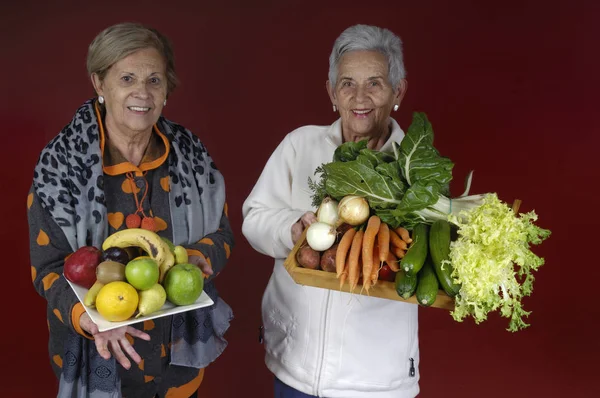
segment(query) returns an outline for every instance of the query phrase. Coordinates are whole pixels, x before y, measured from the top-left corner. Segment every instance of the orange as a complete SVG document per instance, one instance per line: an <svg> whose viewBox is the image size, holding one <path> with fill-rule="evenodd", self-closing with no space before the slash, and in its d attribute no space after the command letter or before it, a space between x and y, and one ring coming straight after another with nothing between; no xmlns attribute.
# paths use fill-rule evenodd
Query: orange
<svg viewBox="0 0 600 398"><path fill-rule="evenodd" d="M125 282L119 281L115 281L107 284L100 290L96 299L96 308L101 315L107 320L113 322L123 321L128 319L133 315L137 308L139 300L138 293L134 287Z"/></svg>

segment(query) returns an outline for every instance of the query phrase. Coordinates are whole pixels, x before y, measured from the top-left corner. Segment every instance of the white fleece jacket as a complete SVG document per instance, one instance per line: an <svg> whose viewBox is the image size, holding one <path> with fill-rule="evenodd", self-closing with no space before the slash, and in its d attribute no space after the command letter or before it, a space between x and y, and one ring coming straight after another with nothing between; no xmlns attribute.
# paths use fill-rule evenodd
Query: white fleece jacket
<svg viewBox="0 0 600 398"><path fill-rule="evenodd" d="M283 382L304 393L320 397L340 398L413 398L419 393L418 305L299 285L295 283L283 266L284 260L292 249L291 227L307 211L316 211L311 205L311 192L308 187L308 178L315 180L314 170L322 164L332 161L334 150L342 144L341 121L337 121L330 126L304 126L287 135L270 157L258 181L243 205L243 234L255 250L275 259L274 270L263 296L262 311L267 367ZM391 141L400 142L405 135L395 120L391 119L392 135L381 150L391 152Z"/></svg>

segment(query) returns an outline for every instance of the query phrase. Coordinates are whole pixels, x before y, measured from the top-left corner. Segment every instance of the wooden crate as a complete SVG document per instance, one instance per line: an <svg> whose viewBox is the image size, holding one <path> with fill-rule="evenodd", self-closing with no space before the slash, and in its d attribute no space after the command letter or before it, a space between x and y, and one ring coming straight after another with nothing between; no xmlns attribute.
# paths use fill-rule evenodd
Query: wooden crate
<svg viewBox="0 0 600 398"><path fill-rule="evenodd" d="M318 270L309 269L299 266L296 260L296 253L305 242L306 229L304 233L286 259L284 265L296 283L303 285L339 291L339 281L335 273ZM368 293L363 289L360 283L356 288L354 293L375 297L399 301L403 301L408 303L417 304L416 296L414 295L408 299L404 299L398 295L395 289L395 284L391 282L378 280L376 285L371 287ZM443 290L439 290L435 302L431 307L440 308L450 310L454 309L454 299L448 296ZM345 284L342 291L348 292L349 285Z"/></svg>

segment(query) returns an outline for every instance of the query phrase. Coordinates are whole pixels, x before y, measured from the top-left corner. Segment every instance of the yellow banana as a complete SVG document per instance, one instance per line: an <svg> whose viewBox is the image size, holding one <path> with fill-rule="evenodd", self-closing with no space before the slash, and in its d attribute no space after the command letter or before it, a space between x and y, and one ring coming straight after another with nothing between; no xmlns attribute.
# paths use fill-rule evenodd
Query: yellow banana
<svg viewBox="0 0 600 398"><path fill-rule="evenodd" d="M165 253L165 258L163 262L159 262L159 269L160 273L159 278L159 283L162 283L167 272L175 263L175 258L169 247L169 245L161 239Z"/></svg>
<svg viewBox="0 0 600 398"><path fill-rule="evenodd" d="M105 250L111 247L118 247L122 248L134 246L140 247L143 250L160 265L170 256L172 258L173 256L168 247L157 233L141 228L130 228L128 229L120 230L107 237L103 243L102 249Z"/></svg>
<svg viewBox="0 0 600 398"><path fill-rule="evenodd" d="M91 308L95 308L95 304L96 298L99 292L104 285L103 283L96 281L90 289L89 289L84 298L84 305Z"/></svg>

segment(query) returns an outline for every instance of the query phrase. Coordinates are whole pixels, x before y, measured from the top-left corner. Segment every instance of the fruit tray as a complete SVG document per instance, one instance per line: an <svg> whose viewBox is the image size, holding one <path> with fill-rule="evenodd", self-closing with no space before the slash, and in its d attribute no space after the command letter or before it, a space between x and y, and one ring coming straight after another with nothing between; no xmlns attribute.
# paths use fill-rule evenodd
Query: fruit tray
<svg viewBox="0 0 600 398"><path fill-rule="evenodd" d="M65 277L65 278L75 293L79 300L94 323L97 325L100 332L106 331L120 327L166 316L206 307L214 304L213 300L203 291L200 297L193 304L182 306L176 306L167 300L161 309L146 316L141 316L137 318L133 317L127 320L118 322L113 322L105 320L99 313L97 310L84 305L84 299L88 289L77 285L71 282Z"/></svg>
<svg viewBox="0 0 600 398"><path fill-rule="evenodd" d="M315 270L302 267L297 263L296 256L297 251L305 244L306 240L305 236L306 230L284 262L284 266L297 284L339 291L339 280L334 272L328 272L321 270ZM386 281L378 280L376 285L371 287L368 293L363 289L360 282L354 291L354 294L368 295L368 296L405 302L414 304L418 304L415 294L406 300L399 296L395 289L395 283ZM448 296L443 290L439 290L435 302L430 306L432 307L450 310L454 309L454 299ZM341 291L348 293L349 285L345 284Z"/></svg>

